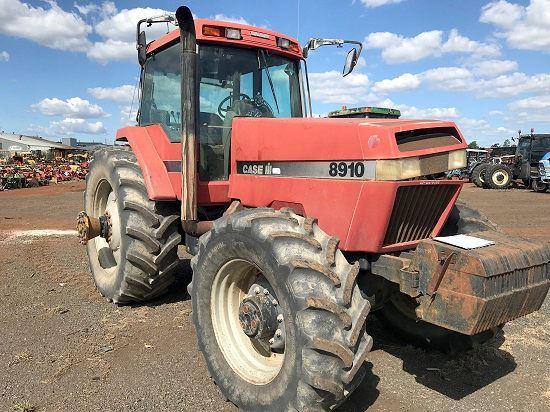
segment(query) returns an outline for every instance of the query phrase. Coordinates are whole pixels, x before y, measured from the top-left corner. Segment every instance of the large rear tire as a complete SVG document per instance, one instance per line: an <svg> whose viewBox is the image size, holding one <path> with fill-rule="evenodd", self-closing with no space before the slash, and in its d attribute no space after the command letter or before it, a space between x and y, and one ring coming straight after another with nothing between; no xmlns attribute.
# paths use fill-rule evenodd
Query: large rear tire
<svg viewBox="0 0 550 412"><path fill-rule="evenodd" d="M508 189L512 185L513 181L513 174L511 169L507 165L503 164L494 164L487 168L484 179L488 186L493 189Z"/></svg>
<svg viewBox="0 0 550 412"><path fill-rule="evenodd" d="M87 252L91 271L96 285L101 294L111 301L119 304L149 300L162 295L175 280L175 273L178 263L177 248L182 239L179 230L179 218L177 205L169 203L156 202L149 200L145 184L135 156L131 150L124 148L112 148L96 151L91 162L85 193L85 210L90 217L98 217L108 212L113 232L109 240L99 236L87 242Z"/></svg>
<svg viewBox="0 0 550 412"><path fill-rule="evenodd" d="M198 255L191 260L194 273L192 290L193 318L200 348L212 377L225 398L244 410L323 410L332 408L341 403L364 378L363 363L372 346L372 339L365 331L364 325L371 305L362 294L356 283L359 265L350 265L337 247L338 241L321 231L313 219L307 219L288 211L275 211L271 209L249 209L217 220L212 230L200 238ZM250 324L249 307L244 312L245 302L256 302L262 309L259 323L251 323L263 333L252 336L248 333Z"/></svg>
<svg viewBox="0 0 550 412"><path fill-rule="evenodd" d="M483 344L492 338L501 331L502 327L496 327L472 336L461 334L421 320L416 315L415 309L419 305L413 298L396 290L389 299L377 313L384 323L404 338L417 345L451 354L455 354L472 348L476 345ZM485 231L499 231L499 227L478 211L461 202L457 202L439 236L447 236Z"/></svg>

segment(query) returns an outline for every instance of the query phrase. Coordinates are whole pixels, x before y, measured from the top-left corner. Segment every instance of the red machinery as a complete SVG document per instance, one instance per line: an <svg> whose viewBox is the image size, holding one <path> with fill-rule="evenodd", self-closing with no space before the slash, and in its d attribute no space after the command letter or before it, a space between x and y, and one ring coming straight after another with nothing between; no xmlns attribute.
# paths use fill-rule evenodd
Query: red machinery
<svg viewBox="0 0 550 412"><path fill-rule="evenodd" d="M503 323L539 309L548 291L550 251L546 246L504 236L475 211L455 204L463 182L444 178L445 172L466 166L466 142L454 123L429 120L361 119L312 119L305 59L310 51L325 45L355 45L348 54L343 75L349 74L360 56L360 42L313 38L302 51L295 39L269 30L227 22L194 20L189 8L180 7L174 16L142 20L137 27L138 58L142 67L139 125L118 130L117 140L130 146L99 150L91 161L86 192L86 211L80 215L78 225L81 241L86 244L92 273L100 293L118 304L157 298L172 285L178 265L177 245L184 244L192 255L193 281L189 288L193 303L193 319L209 371L225 396L238 406L250 410L302 410L334 408L364 379L363 364L373 342L363 325L370 310L379 310L388 324L415 339L452 350L489 339ZM474 233L495 243L482 249L466 249L433 240L434 236ZM139 25L177 21L180 28L147 45Z"/></svg>

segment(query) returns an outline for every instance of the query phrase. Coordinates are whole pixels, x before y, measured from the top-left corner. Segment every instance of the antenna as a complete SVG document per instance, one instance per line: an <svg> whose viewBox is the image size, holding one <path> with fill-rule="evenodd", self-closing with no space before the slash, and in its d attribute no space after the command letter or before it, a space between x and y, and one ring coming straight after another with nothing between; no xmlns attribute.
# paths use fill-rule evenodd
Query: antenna
<svg viewBox="0 0 550 412"><path fill-rule="evenodd" d="M298 18L297 25L297 37L296 35L297 40L299 40L300 34L300 0L297 0L297 6L298 10L297 11L297 20Z"/></svg>

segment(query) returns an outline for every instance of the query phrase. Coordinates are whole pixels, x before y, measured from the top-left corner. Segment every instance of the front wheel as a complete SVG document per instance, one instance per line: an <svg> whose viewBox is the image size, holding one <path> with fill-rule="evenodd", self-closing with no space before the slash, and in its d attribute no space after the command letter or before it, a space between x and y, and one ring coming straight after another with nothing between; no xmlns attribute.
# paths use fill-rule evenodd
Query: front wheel
<svg viewBox="0 0 550 412"><path fill-rule="evenodd" d="M472 336L463 334L443 328L419 319L416 315L415 309L417 305L416 301L412 297L396 291L377 314L389 327L389 325L406 339L419 346L438 350L453 355L470 349L477 345L482 345L495 336L501 331L502 327L496 327Z"/></svg>
<svg viewBox="0 0 550 412"><path fill-rule="evenodd" d="M313 219L307 219L288 211L275 211L271 209L250 209L219 219L212 230L200 238L198 255L191 260L194 273L192 289L193 317L199 344L212 377L225 397L244 410L316 410L333 408L344 400L362 380L364 376L363 363L372 345L372 340L363 327L371 305L356 285L358 265L350 265L337 247L337 240L321 231Z"/></svg>
<svg viewBox="0 0 550 412"><path fill-rule="evenodd" d="M150 300L164 293L175 280L175 273L178 263L177 248L181 240L179 229L179 217L176 206L169 203L165 204L149 200L143 177L135 156L131 151L121 147L96 151L90 164L90 171L87 177L85 196L86 215L97 218L101 216L108 218L109 235L105 237L98 236L87 242L87 252L91 271L96 285L101 294L115 303L126 303Z"/></svg>
<svg viewBox="0 0 550 412"><path fill-rule="evenodd" d="M542 182L538 179L533 179L532 184L532 188L535 192L539 192L542 193L546 191L548 187L548 185L547 184Z"/></svg>
<svg viewBox="0 0 550 412"><path fill-rule="evenodd" d="M472 182L478 187L483 188L485 184L485 175L487 170L488 164L484 163L478 165L472 170L471 177Z"/></svg>

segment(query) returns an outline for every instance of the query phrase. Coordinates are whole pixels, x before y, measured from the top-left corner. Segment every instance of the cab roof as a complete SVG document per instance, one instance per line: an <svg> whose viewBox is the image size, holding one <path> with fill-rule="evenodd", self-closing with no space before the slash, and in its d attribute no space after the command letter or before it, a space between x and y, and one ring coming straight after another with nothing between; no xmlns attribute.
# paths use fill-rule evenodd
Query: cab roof
<svg viewBox="0 0 550 412"><path fill-rule="evenodd" d="M262 48L292 58L298 59L303 58L302 49L297 40L287 35L262 28L231 22L203 19L194 19L197 43L206 43L253 48ZM167 45L177 42L180 34L179 29L174 30L153 41L147 45L147 54L151 54L163 48ZM241 39L231 39L224 37L205 34L204 27L213 28L221 28L223 32L225 28L239 29L241 32ZM290 47L286 49L279 47L277 39L287 39L290 43Z"/></svg>

